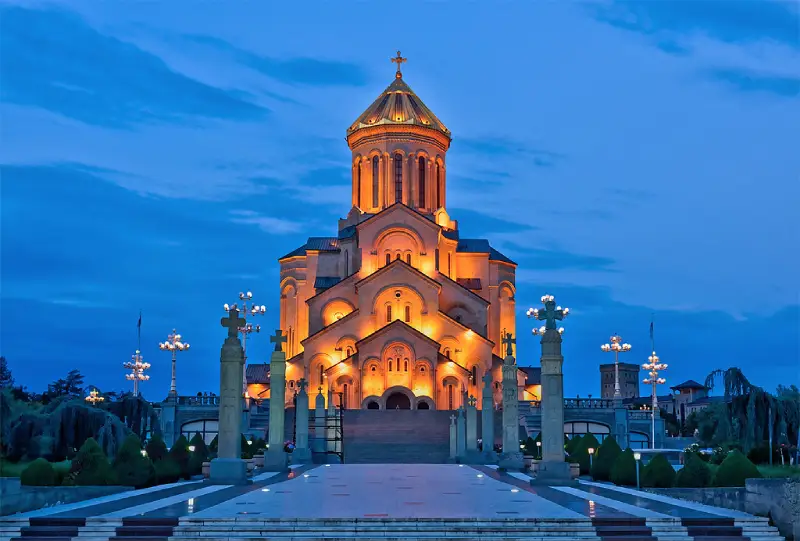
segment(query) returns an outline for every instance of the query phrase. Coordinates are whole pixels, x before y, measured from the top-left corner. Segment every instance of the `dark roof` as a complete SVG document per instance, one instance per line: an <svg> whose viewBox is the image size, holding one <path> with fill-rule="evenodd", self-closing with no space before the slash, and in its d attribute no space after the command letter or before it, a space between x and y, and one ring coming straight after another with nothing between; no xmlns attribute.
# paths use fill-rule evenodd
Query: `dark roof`
<svg viewBox="0 0 800 541"><path fill-rule="evenodd" d="M541 384L541 367L519 367L519 369L525 373L526 377L526 385L536 385Z"/></svg>
<svg viewBox="0 0 800 541"><path fill-rule="evenodd" d="M338 237L309 237L304 245L279 258L280 260L293 257L306 255L306 251L311 250L329 252L339 252L339 241Z"/></svg>
<svg viewBox="0 0 800 541"><path fill-rule="evenodd" d="M725 402L726 400L724 396L705 396L692 401L687 405L699 405L717 403L721 402Z"/></svg>
<svg viewBox="0 0 800 541"><path fill-rule="evenodd" d="M674 390L689 389L707 389L707 387L693 380L688 380L680 384L670 388Z"/></svg>
<svg viewBox="0 0 800 541"><path fill-rule="evenodd" d="M516 263L495 249L490 246L488 240L484 239L459 239L456 251L466 253L485 253L489 255L489 259L492 260L500 261L516 265Z"/></svg>
<svg viewBox="0 0 800 541"><path fill-rule="evenodd" d="M442 235L446 238L450 239L451 240L459 240L459 234L458 230L442 229Z"/></svg>
<svg viewBox="0 0 800 541"><path fill-rule="evenodd" d="M341 278L337 276L317 276L314 285L315 289L327 289L335 285L341 281Z"/></svg>
<svg viewBox="0 0 800 541"><path fill-rule="evenodd" d="M350 225L340 230L338 234L338 239L343 240L341 239L346 239L351 238L355 236L357 227L356 225Z"/></svg>
<svg viewBox="0 0 800 541"><path fill-rule="evenodd" d="M472 290L481 290L482 288L481 282L479 278L457 278L456 282L466 288Z"/></svg>
<svg viewBox="0 0 800 541"><path fill-rule="evenodd" d="M618 366L622 369L634 370L638 371L642 369L639 364L630 363L626 363L620 362ZM599 365L601 369L608 369L613 370L616 364L613 363L607 363Z"/></svg>
<svg viewBox="0 0 800 541"><path fill-rule="evenodd" d="M270 367L269 363L263 363L261 364L248 364L246 368L246 380L248 384L265 384L270 382Z"/></svg>

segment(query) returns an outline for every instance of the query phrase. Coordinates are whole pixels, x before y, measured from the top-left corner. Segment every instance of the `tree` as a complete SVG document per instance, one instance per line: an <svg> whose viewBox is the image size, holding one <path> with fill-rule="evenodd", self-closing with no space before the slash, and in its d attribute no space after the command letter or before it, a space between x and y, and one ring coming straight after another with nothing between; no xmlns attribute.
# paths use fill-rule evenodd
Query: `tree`
<svg viewBox="0 0 800 541"><path fill-rule="evenodd" d="M580 474L588 474L590 469L590 462L588 450L590 448L597 450L599 447L599 443L593 434L587 432L581 439L572 452L569 457L571 462L576 462L580 464Z"/></svg>
<svg viewBox="0 0 800 541"><path fill-rule="evenodd" d="M611 482L617 485L632 486L636 486L636 469L639 465L634 457L633 451L629 448L620 453L612 467L611 472L609 477Z"/></svg>
<svg viewBox="0 0 800 541"><path fill-rule="evenodd" d="M0 389L10 388L13 387L14 381L11 371L8 367L7 359L3 356L0 356Z"/></svg>
<svg viewBox="0 0 800 541"><path fill-rule="evenodd" d="M712 480L712 473L706 462L695 452L689 452L685 454L685 463L683 468L678 471L675 480L675 487L686 488L704 488L710 485Z"/></svg>
<svg viewBox="0 0 800 541"><path fill-rule="evenodd" d="M660 454L656 454L642 469L641 474L642 474L641 483L643 487L660 488L671 488L675 480L675 470L664 455Z"/></svg>
<svg viewBox="0 0 800 541"><path fill-rule="evenodd" d="M73 476L75 485L81 486L112 485L116 482L115 475L107 458L94 438L88 438L82 446L73 460L70 472Z"/></svg>
<svg viewBox="0 0 800 541"><path fill-rule="evenodd" d="M593 479L605 481L609 480L611 470L617 458L622 451L618 444L613 436L608 436L603 442L597 450L594 457L591 472Z"/></svg>
<svg viewBox="0 0 800 541"><path fill-rule="evenodd" d="M713 485L716 487L741 487L745 486L745 480L749 478L761 478L762 476L756 466L743 454L737 450L733 450L727 456L719 467L713 479Z"/></svg>
<svg viewBox="0 0 800 541"><path fill-rule="evenodd" d="M170 459L172 459L179 467L181 477L188 479L191 477L189 470L189 462L190 454L188 448L189 444L185 436L181 435L175 442L168 454Z"/></svg>
<svg viewBox="0 0 800 541"><path fill-rule="evenodd" d="M209 452L203 438L198 431L189 442L190 450L190 456L188 464L188 468L190 476L202 473L202 464L208 460Z"/></svg>
<svg viewBox="0 0 800 541"><path fill-rule="evenodd" d="M157 462L163 459L167 456L168 452L166 445L160 435L156 434L147 442L146 451L148 456L153 462Z"/></svg>
<svg viewBox="0 0 800 541"><path fill-rule="evenodd" d="M50 462L42 458L37 458L26 467L22 472L20 476L20 484L28 486L55 486L57 477L55 470Z"/></svg>
<svg viewBox="0 0 800 541"><path fill-rule="evenodd" d="M83 395L84 383L84 378L77 369L73 369L68 372L66 378L59 378L48 386L47 394L52 398L63 396L70 396L79 397Z"/></svg>

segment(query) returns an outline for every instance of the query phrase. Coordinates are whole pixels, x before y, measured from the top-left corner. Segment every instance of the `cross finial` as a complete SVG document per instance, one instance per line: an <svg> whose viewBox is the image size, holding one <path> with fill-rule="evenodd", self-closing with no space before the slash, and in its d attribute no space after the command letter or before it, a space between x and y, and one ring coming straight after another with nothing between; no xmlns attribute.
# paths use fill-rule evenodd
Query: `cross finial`
<svg viewBox="0 0 800 541"><path fill-rule="evenodd" d="M237 308L231 307L228 312L228 317L223 317L221 320L221 325L228 328L228 338L236 338L240 328L244 326L247 321L243 318L239 317L239 312Z"/></svg>
<svg viewBox="0 0 800 541"><path fill-rule="evenodd" d="M488 390L491 386L492 380L492 376L490 372L488 370L481 379L484 383L484 387Z"/></svg>
<svg viewBox="0 0 800 541"><path fill-rule="evenodd" d="M285 337L280 329L275 330L275 335L270 336L270 342L275 343L274 351L278 352L282 351L282 344L287 341L286 335Z"/></svg>
<svg viewBox="0 0 800 541"><path fill-rule="evenodd" d="M401 68L401 64L407 62L407 58L402 57L399 49L397 52L397 56L393 58L390 58L390 61L397 64L397 68L396 77L398 79L402 77Z"/></svg>
<svg viewBox="0 0 800 541"><path fill-rule="evenodd" d="M513 346L516 342L516 339L513 338L511 332L506 332L504 328L502 341L506 346L506 356L513 356Z"/></svg>
<svg viewBox="0 0 800 541"><path fill-rule="evenodd" d="M473 407L476 405L477 401L476 397L475 397L472 395L470 395L468 401L468 405Z"/></svg>
<svg viewBox="0 0 800 541"><path fill-rule="evenodd" d="M301 379L297 381L300 392L304 392L305 390L308 385L308 381L304 378L299 378Z"/></svg>

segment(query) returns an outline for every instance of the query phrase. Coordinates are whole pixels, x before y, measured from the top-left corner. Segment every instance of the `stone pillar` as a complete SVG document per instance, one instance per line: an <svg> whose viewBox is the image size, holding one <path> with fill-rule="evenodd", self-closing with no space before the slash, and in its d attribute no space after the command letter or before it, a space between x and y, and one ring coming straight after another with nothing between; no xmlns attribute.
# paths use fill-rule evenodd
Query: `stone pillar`
<svg viewBox="0 0 800 541"><path fill-rule="evenodd" d="M296 425L295 448L292 454L292 462L295 464L306 463L310 463L312 458L309 446L309 404L308 395L305 389L307 385L307 381L302 377L298 383L300 389L296 396L295 416L296 420Z"/></svg>
<svg viewBox="0 0 800 541"><path fill-rule="evenodd" d="M457 439L457 443L456 447L457 451L457 459L462 460L466 455L466 441L465 418L465 411L463 406L457 410L457 421L456 425Z"/></svg>
<svg viewBox="0 0 800 541"><path fill-rule="evenodd" d="M178 426L177 418L178 414L178 397L175 395L169 395L166 400L161 403L161 412L159 416L159 422L162 436L167 447L170 449L177 439L175 427Z"/></svg>
<svg viewBox="0 0 800 541"><path fill-rule="evenodd" d="M491 372L488 370L482 379L484 383L482 398L482 408L481 412L482 422L482 428L483 456L485 462L494 463L498 457L494 451L494 407Z"/></svg>
<svg viewBox="0 0 800 541"><path fill-rule="evenodd" d="M562 373L563 358L561 351L562 338L558 330L553 328L545 330L541 340L542 351L541 362L542 395L541 402L542 444L542 461L539 466L536 482L554 484L571 482L569 464L565 461L564 446L563 371Z"/></svg>
<svg viewBox="0 0 800 541"><path fill-rule="evenodd" d="M228 335L221 350L220 365L220 396L218 434L218 456L210 463L210 482L214 484L247 484L247 464L241 457L241 441L242 427L241 406L242 402L241 387L241 376L244 364L244 355L242 346L238 336L238 329L245 324L245 320L239 317L237 309L230 309L228 318L222 318L222 325L228 328Z"/></svg>
<svg viewBox="0 0 800 541"><path fill-rule="evenodd" d="M457 437L456 416L451 414L450 419L449 433L450 451L450 458L455 460L457 456Z"/></svg>
<svg viewBox="0 0 800 541"><path fill-rule="evenodd" d="M326 431L328 458L328 462L339 463L339 456L335 453L341 453L341 442L336 440L337 434L339 430L339 420L334 403L333 393L329 388L328 395L328 402L326 426Z"/></svg>
<svg viewBox="0 0 800 541"><path fill-rule="evenodd" d="M628 410L620 403L618 404L615 399L614 404L614 425L613 435L615 440L622 449L629 447L629 433Z"/></svg>
<svg viewBox="0 0 800 541"><path fill-rule="evenodd" d="M503 405L502 420L503 424L502 431L503 435L502 446L502 452L499 463L500 468L506 470L521 470L524 466L524 460L520 451L519 434L518 393L517 365L513 356L509 354L504 358L502 370L503 377L502 384Z"/></svg>
<svg viewBox="0 0 800 541"><path fill-rule="evenodd" d="M325 444L325 400L322 394L322 386L320 386L315 401L315 432L312 444L312 449L314 453L325 453L326 449Z"/></svg>
<svg viewBox="0 0 800 541"><path fill-rule="evenodd" d="M268 442L269 448L265 454L265 471L284 471L287 467L287 455L284 449L285 415L286 371L286 359L284 351L274 351L271 356L270 367L270 408Z"/></svg>

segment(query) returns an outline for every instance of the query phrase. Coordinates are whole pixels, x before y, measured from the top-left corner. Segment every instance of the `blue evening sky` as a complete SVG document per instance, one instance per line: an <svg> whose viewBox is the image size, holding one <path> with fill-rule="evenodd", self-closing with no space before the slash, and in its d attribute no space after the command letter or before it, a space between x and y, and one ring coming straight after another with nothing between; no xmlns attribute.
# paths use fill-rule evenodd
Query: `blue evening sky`
<svg viewBox="0 0 800 541"><path fill-rule="evenodd" d="M170 357L156 346L176 326L193 347L179 358L178 385L181 394L217 390L222 305L249 288L269 312L260 321L269 331L277 326L278 257L304 243L307 236L335 235L337 219L349 211L349 156L344 130L392 80L395 67L388 61L398 48L408 58L404 79L455 134L448 156L448 209L466 236L484 237L517 262L519 364L538 364L538 344L523 313L546 292L573 310L564 337L566 395L599 395L598 364L613 360L598 348L616 331L634 346L624 361L642 363L649 353L648 327L654 313L657 351L668 365L667 383L704 379L712 369L740 366L754 383L768 388L800 381L800 237L797 220L800 203L798 3L762 0L471 3L95 1L47 2L0 2L2 125L2 352L20 383L37 390L76 367L103 390L128 388L122 366L136 347L136 320L143 309L142 348L153 378L142 386L148 399L164 398L169 387ZM265 333L252 339L250 361L266 361L270 347Z"/></svg>

